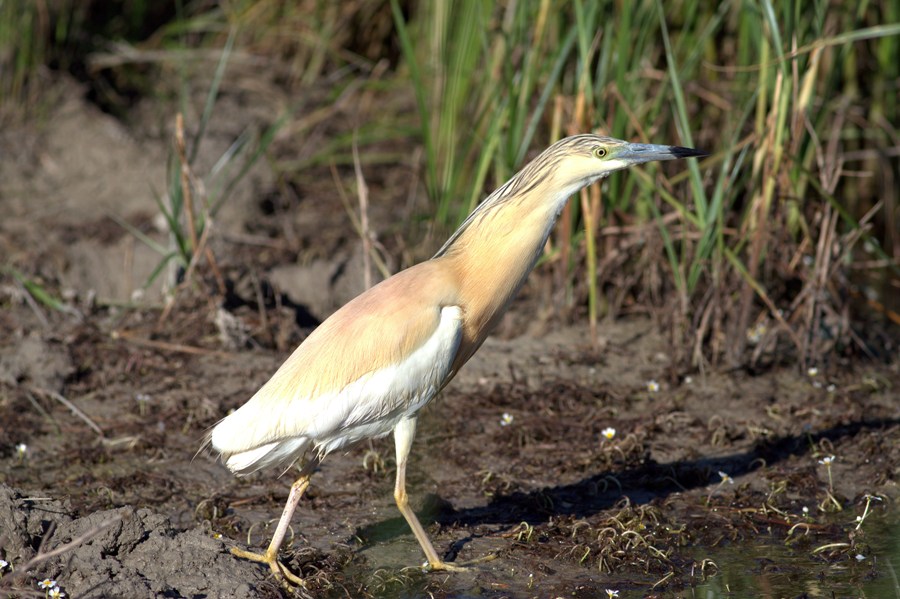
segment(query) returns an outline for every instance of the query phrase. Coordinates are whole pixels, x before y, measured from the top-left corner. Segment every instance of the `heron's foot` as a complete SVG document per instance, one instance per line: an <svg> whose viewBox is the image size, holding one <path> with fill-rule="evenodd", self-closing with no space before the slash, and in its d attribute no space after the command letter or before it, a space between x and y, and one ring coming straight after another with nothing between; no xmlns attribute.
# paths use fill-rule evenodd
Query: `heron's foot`
<svg viewBox="0 0 900 599"><path fill-rule="evenodd" d="M493 560L497 558L497 554L491 553L484 556L462 562L451 563L442 561L434 563L429 563L424 566L426 571L435 571L464 572L470 570L472 566Z"/></svg>
<svg viewBox="0 0 900 599"><path fill-rule="evenodd" d="M237 547L232 547L230 551L235 556L257 562L267 564L272 571L276 578L282 581L288 581L293 584L299 586L305 586L304 580L294 574L283 564L277 560L277 556L275 552L257 553L244 550Z"/></svg>
<svg viewBox="0 0 900 599"><path fill-rule="evenodd" d="M467 567L460 564L451 563L442 561L423 564L423 570L427 572L445 571L448 572L462 572L470 570Z"/></svg>

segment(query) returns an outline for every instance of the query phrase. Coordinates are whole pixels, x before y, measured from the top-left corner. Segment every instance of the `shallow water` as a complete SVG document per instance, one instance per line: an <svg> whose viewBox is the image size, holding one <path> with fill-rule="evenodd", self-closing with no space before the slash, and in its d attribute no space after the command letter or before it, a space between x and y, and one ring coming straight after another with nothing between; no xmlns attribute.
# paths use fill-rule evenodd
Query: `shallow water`
<svg viewBox="0 0 900 599"><path fill-rule="evenodd" d="M821 557L824 552L814 553L815 549L824 543L813 543L803 548L765 541L755 545L738 545L707 550L698 549L695 554L698 562L705 558L713 560L719 569L717 574L708 578L706 582L685 590L681 596L708 599L722 597L746 597L775 598L800 596L812 598L857 597L879 599L900 598L900 511L883 518L870 520L863 525L865 535L861 540L860 551L851 551L834 559Z"/></svg>
<svg viewBox="0 0 900 599"><path fill-rule="evenodd" d="M871 515L864 524L862 534L857 535L852 524L847 523L849 515L834 521L856 539L853 551L839 546L830 555L828 550L815 551L835 541L806 536L790 546L774 537L761 536L757 543L738 543L710 548L701 546L687 552L698 564L711 559L715 566L707 565L705 582L682 588L676 587L653 596L699 599L740 598L782 599L794 597L832 599L839 598L900 599L900 509L888 514ZM508 557L476 568L473 572L455 574L447 580L447 597L454 599L472 599L476 597L557 597L555 589L572 584L572 575L598 583L596 575L586 570L566 569L559 563L557 577L544 578L533 590L516 584L517 575L508 570ZM368 559L365 571L360 571L358 576L370 578L370 584L381 581L371 578L371 570L384 567L397 573L397 563L411 563L418 555L418 546L412 538L401 536L363 550ZM425 575L414 582L412 578L390 590L378 591L376 583L368 588L377 598L404 599L426 596L429 577ZM600 586L619 590L619 598L644 597L651 593L648 585L637 584L631 576L620 579L614 576ZM690 577L696 580L704 578L698 566ZM497 593L502 588L509 589L511 594ZM577 597L594 596L575 593Z"/></svg>

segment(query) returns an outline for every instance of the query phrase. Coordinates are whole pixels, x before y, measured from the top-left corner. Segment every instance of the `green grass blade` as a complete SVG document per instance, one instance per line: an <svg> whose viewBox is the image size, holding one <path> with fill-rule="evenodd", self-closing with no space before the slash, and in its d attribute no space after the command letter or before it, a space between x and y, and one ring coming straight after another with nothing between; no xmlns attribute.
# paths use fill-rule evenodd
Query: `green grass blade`
<svg viewBox="0 0 900 599"><path fill-rule="evenodd" d="M548 102L559 80L576 39L576 31L573 27L567 33L561 44L558 52L534 110L522 136L515 157L513 167L517 167L523 163L530 147L539 123L544 116L544 112Z"/></svg>
<svg viewBox="0 0 900 599"><path fill-rule="evenodd" d="M3 268L8 272L39 302L45 306L56 311L67 313L74 313L73 309L62 301L58 299L36 282L26 276L18 270L10 266Z"/></svg>
<svg viewBox="0 0 900 599"><path fill-rule="evenodd" d="M409 31L401 10L398 0L391 0L391 7L395 25L406 65L409 70L421 122L420 128L426 155L426 168L428 172L426 183L429 187L429 194L433 198L436 190L431 188L437 180L437 163L436 150L433 143L429 125L431 121L431 113L428 106L424 82L419 67L416 53L409 35Z"/></svg>
<svg viewBox="0 0 900 599"><path fill-rule="evenodd" d="M152 250L161 256L165 256L169 254L170 250L160 244L126 221L115 214L109 214L108 216L114 221L126 230L137 239L143 243Z"/></svg>
<svg viewBox="0 0 900 599"><path fill-rule="evenodd" d="M197 156L209 122L212 116L215 103L218 96L219 89L232 51L237 33L237 27L232 27L230 31L221 55L216 67L211 85L206 97L204 108L198 129L194 137L192 146L188 161L189 164L193 164Z"/></svg>

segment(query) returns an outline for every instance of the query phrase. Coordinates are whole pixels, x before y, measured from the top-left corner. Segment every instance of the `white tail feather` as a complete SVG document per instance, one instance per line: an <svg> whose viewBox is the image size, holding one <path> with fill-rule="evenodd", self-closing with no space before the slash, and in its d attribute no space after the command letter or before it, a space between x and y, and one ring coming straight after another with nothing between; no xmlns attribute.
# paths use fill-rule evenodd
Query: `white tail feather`
<svg viewBox="0 0 900 599"><path fill-rule="evenodd" d="M225 459L225 464L227 468L237 475L245 475L270 466L277 466L288 467L295 461L301 458L310 447L311 441L304 437L300 437L278 442L273 442L250 450L229 455Z"/></svg>

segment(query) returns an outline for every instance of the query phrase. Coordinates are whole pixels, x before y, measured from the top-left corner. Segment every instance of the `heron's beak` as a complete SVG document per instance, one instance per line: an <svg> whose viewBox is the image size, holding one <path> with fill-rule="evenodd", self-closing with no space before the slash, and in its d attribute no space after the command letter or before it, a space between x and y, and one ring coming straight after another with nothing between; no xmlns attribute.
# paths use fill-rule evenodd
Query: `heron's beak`
<svg viewBox="0 0 900 599"><path fill-rule="evenodd" d="M615 155L615 159L625 162L631 165L644 163L652 161L657 161L679 159L691 157L700 157L709 155L705 151L684 147L661 145L630 143L622 147L622 149Z"/></svg>

